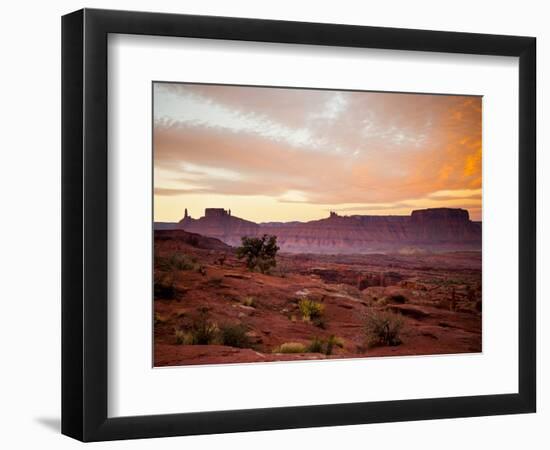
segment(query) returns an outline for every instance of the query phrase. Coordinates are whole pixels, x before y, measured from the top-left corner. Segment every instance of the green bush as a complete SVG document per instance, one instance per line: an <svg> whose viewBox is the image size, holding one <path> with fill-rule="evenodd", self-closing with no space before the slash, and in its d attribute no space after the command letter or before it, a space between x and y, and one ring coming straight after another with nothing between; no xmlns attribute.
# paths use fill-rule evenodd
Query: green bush
<svg viewBox="0 0 550 450"><path fill-rule="evenodd" d="M220 339L222 344L228 346L240 348L250 348L251 344L250 340L247 334L248 329L245 325L241 324L225 324L220 327Z"/></svg>
<svg viewBox="0 0 550 450"><path fill-rule="evenodd" d="M342 348L343 348L344 345L343 340L333 335L330 335L326 342L324 352L327 356L331 355L335 346Z"/></svg>
<svg viewBox="0 0 550 450"><path fill-rule="evenodd" d="M299 301L298 304L300 311L302 315L302 319L307 322L321 318L323 314L324 310L324 304L305 298Z"/></svg>
<svg viewBox="0 0 550 450"><path fill-rule="evenodd" d="M168 257L164 257L158 256L155 257L155 267L160 270L166 271L175 270L196 270L197 266L197 262L195 257L191 257L183 253L174 253Z"/></svg>
<svg viewBox="0 0 550 450"><path fill-rule="evenodd" d="M307 351L313 353L324 353L324 344L323 340L319 339L318 337L314 337L310 343L307 348Z"/></svg>
<svg viewBox="0 0 550 450"><path fill-rule="evenodd" d="M219 330L217 324L211 320L207 308L202 308L192 317L190 317L183 332L185 336L181 335L187 345L207 345L215 343Z"/></svg>
<svg viewBox="0 0 550 450"><path fill-rule="evenodd" d="M400 333L403 326L403 320L401 315L388 311L383 311L371 310L365 317L364 328L367 345L370 347L378 345L387 346L395 346L401 344Z"/></svg>
<svg viewBox="0 0 550 450"><path fill-rule="evenodd" d="M343 343L341 339L331 334L328 339L324 340L317 337L314 337L308 346L306 351L313 353L323 353L328 356L332 354L335 346L343 347Z"/></svg>
<svg viewBox="0 0 550 450"><path fill-rule="evenodd" d="M233 324L227 323L218 327L217 323L211 320L209 312L206 308L201 308L193 317L188 317L182 329L176 329L174 332L175 339L177 344L194 345L206 345L217 344L240 348L251 348L252 344L248 335L248 327L243 324Z"/></svg>
<svg viewBox="0 0 550 450"><path fill-rule="evenodd" d="M277 237L273 235L269 236L265 234L261 238L249 237L245 236L241 238L242 245L237 248L237 257L240 259L246 258L246 264L248 269L252 271L258 270L262 273L268 273L272 268L276 266L276 255L279 249L277 245Z"/></svg>

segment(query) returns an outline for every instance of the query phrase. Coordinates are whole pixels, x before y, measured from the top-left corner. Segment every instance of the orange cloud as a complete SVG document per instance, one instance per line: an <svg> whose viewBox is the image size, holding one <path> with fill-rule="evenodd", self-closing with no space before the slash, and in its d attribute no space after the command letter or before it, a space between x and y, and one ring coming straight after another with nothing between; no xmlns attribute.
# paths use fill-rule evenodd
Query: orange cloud
<svg viewBox="0 0 550 450"><path fill-rule="evenodd" d="M155 87L154 110L155 218L164 220L176 218L190 198L197 204L216 198L227 203L219 206L229 207L234 200L245 213L256 214L269 199L279 205L298 203L308 205L307 214L325 215L326 208L340 209L369 204L369 211L389 211L437 203L465 207L479 215L481 210L481 198L468 196L436 199L430 195L441 191L456 192L481 188L481 97L306 90L171 84L162 84ZM289 214L300 214L299 210L291 208Z"/></svg>

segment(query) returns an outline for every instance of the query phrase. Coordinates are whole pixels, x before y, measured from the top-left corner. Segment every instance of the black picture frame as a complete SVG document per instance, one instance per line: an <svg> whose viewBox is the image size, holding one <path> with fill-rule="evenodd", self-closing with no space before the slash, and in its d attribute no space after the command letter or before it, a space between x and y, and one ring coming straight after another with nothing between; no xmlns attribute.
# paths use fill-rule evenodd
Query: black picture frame
<svg viewBox="0 0 550 450"><path fill-rule="evenodd" d="M84 9L62 17L62 433L83 441L92 441L342 425L536 412L536 60L536 38L527 37L402 29L250 19ZM107 37L109 33L200 38L385 49L509 56L519 57L519 287L518 293L519 361L519 384L517 393L460 397L303 406L109 418L107 414L108 385L107 374L107 232Z"/></svg>

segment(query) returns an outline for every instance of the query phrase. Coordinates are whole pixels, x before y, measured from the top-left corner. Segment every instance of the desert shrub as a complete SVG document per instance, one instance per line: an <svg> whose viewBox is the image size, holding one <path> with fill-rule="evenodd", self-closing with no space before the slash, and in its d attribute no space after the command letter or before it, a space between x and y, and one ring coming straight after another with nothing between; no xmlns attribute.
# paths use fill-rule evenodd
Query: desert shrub
<svg viewBox="0 0 550 450"><path fill-rule="evenodd" d="M182 330L180 329L175 329L174 331L175 343L178 345L191 345L194 343L193 340L193 335L191 332Z"/></svg>
<svg viewBox="0 0 550 450"><path fill-rule="evenodd" d="M174 332L175 342L177 345L181 345L185 342L184 341L185 332L179 329L175 329Z"/></svg>
<svg viewBox="0 0 550 450"><path fill-rule="evenodd" d="M330 335L325 344L324 351L324 352L327 356L331 355L335 346L342 348L344 345L343 340L333 335Z"/></svg>
<svg viewBox="0 0 550 450"><path fill-rule="evenodd" d="M324 353L324 341L318 338L319 337L314 337L310 343L307 348L307 351L313 353Z"/></svg>
<svg viewBox="0 0 550 450"><path fill-rule="evenodd" d="M220 327L220 340L223 345L240 348L250 348L251 344L250 340L247 334L248 329L245 325L241 324L225 324Z"/></svg>
<svg viewBox="0 0 550 450"><path fill-rule="evenodd" d="M196 262L196 258L187 255L182 253L174 253L168 257L155 256L155 267L161 270L165 271L174 270L195 270L197 266Z"/></svg>
<svg viewBox="0 0 550 450"><path fill-rule="evenodd" d="M172 268L178 270L191 270L195 269L196 265L196 258L180 253L174 253L169 257L169 262Z"/></svg>
<svg viewBox="0 0 550 450"><path fill-rule="evenodd" d="M302 298L298 303L299 308L302 315L302 319L308 322L312 320L316 320L321 318L323 314L324 310L324 304L305 298Z"/></svg>
<svg viewBox="0 0 550 450"><path fill-rule="evenodd" d="M256 302L254 297L250 296L246 296L241 300L242 305L250 307L254 307L256 306Z"/></svg>
<svg viewBox="0 0 550 450"><path fill-rule="evenodd" d="M270 269L276 266L276 259L275 257L279 249L277 245L277 237L273 235L269 236L264 234L261 238L249 237L245 236L241 238L241 246L237 248L237 257L241 259L245 258L247 267L251 271L257 270L263 273L268 273Z"/></svg>
<svg viewBox="0 0 550 450"><path fill-rule="evenodd" d="M306 353L307 349L305 345L301 343L295 342L288 342L282 344L278 347L275 349L274 353Z"/></svg>
<svg viewBox="0 0 550 450"><path fill-rule="evenodd" d="M176 288L175 284L176 280L176 277L174 273L154 273L154 298L167 299L174 299L176 296Z"/></svg>
<svg viewBox="0 0 550 450"><path fill-rule="evenodd" d="M207 309L202 307L195 316L189 318L185 332L186 336L185 343L189 345L208 345L214 343L218 335L219 330L217 324L211 320Z"/></svg>
<svg viewBox="0 0 550 450"><path fill-rule="evenodd" d="M367 344L370 347L378 345L393 346L401 344L400 333L403 326L403 320L400 315L389 311L383 311L371 310L365 317L364 328Z"/></svg>
<svg viewBox="0 0 550 450"><path fill-rule="evenodd" d="M210 321L206 319L200 319L193 324L191 331L193 338L193 342L197 344L201 344L206 345L213 343L217 333L218 329L216 323Z"/></svg>
<svg viewBox="0 0 550 450"><path fill-rule="evenodd" d="M306 351L313 353L323 353L328 356L332 354L335 346L343 347L343 341L339 338L333 335L331 335L328 339L324 340L317 337L314 337L308 346Z"/></svg>

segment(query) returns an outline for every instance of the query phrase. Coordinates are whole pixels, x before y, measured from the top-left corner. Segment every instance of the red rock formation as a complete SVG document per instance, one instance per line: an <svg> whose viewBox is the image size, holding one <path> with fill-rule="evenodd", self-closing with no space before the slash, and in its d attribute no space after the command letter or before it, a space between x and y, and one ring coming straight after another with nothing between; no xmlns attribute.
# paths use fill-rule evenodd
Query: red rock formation
<svg viewBox="0 0 550 450"><path fill-rule="evenodd" d="M481 226L470 221L468 211L462 209L442 208L431 208L433 209L417 210L413 211L410 218L410 230L415 239L421 242L452 242L454 241L465 242L481 240Z"/></svg>
<svg viewBox="0 0 550 450"><path fill-rule="evenodd" d="M177 228L215 238L219 239L227 244L235 246L241 244L241 237L246 236L256 236L260 233L258 224L236 217L231 216L229 212L221 208L206 208L204 216L199 219L194 219L188 216L183 218L177 225Z"/></svg>
<svg viewBox="0 0 550 450"><path fill-rule="evenodd" d="M177 244L182 243L198 249L214 250L227 251L231 250L231 247L217 239L204 236L200 234L192 233L179 229L172 229L168 230L164 229L155 230L155 241L161 242L162 241L167 241L177 246Z"/></svg>
<svg viewBox="0 0 550 450"><path fill-rule="evenodd" d="M173 227L219 239L232 246L239 245L243 236L256 236L264 234L276 235L282 251L298 253L353 253L396 252L406 249L415 249L432 251L477 250L481 249L481 223L470 221L467 210L448 208L437 208L413 211L410 216L340 216L332 212L328 218L306 222L272 223L256 223L232 216L222 208L210 208L205 210L205 215L199 219L185 217Z"/></svg>

